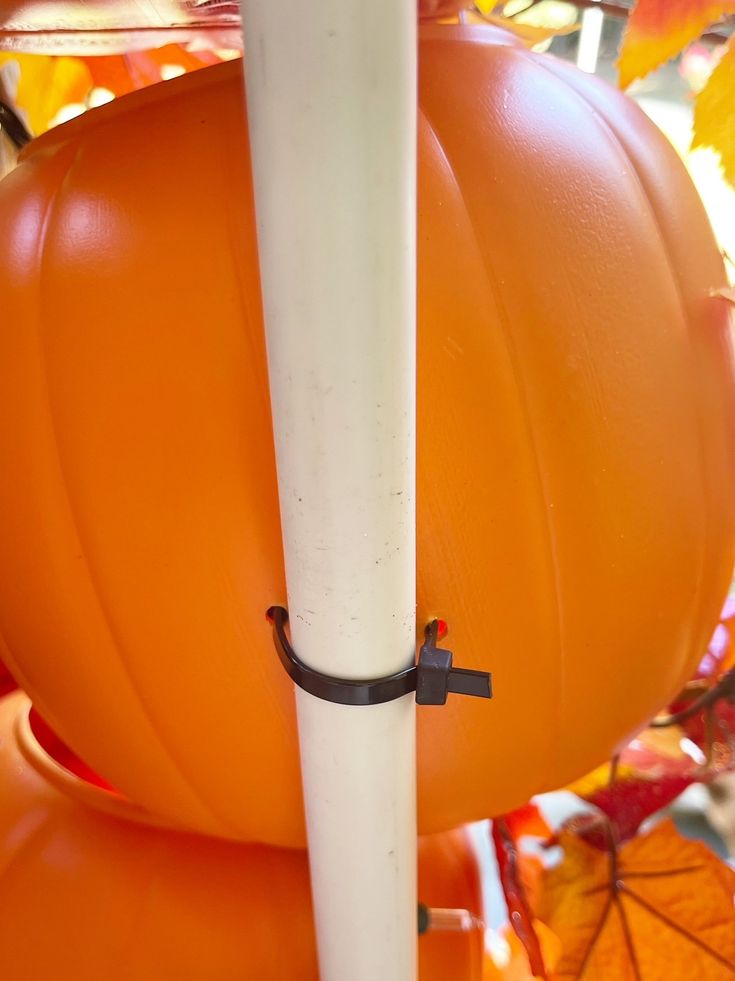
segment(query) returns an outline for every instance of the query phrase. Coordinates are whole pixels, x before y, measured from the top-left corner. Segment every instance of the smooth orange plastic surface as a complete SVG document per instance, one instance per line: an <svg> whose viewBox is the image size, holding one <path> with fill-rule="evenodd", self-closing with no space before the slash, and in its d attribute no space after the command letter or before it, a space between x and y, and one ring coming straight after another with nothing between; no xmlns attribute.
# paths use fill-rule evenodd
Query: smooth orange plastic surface
<svg viewBox="0 0 735 981"><path fill-rule="evenodd" d="M735 412L727 304L709 295L725 283L723 265L699 200L675 152L636 106L615 90L547 56L535 55L491 27L424 27L420 49L418 361L418 621L444 617L457 664L494 671L493 702L451 696L446 707L419 709L419 822L423 834L512 809L535 793L564 785L608 757L677 690L697 664L715 625L732 570L735 485ZM281 844L304 843L293 692L274 652L265 609L286 602L252 207L240 194L250 170L239 65L229 63L132 94L57 129L31 144L20 166L0 184L0 392L0 625L14 673L62 738L103 776L146 809L200 830Z"/></svg>
<svg viewBox="0 0 735 981"><path fill-rule="evenodd" d="M306 856L305 852L221 841L143 826L140 811L117 796L105 814L77 802L90 800L85 783L47 754L36 739L29 718L29 700L19 692L0 701L0 947L3 978L14 981L235 981L318 981ZM422 839L419 844L419 895L426 905L465 909L482 916L480 873L469 833L462 830ZM419 939L420 981L481 981L483 931L467 933L429 933Z"/></svg>
<svg viewBox="0 0 735 981"><path fill-rule="evenodd" d="M419 0L419 17L428 19L433 18L447 17L456 13L465 8L472 6L471 0Z"/></svg>

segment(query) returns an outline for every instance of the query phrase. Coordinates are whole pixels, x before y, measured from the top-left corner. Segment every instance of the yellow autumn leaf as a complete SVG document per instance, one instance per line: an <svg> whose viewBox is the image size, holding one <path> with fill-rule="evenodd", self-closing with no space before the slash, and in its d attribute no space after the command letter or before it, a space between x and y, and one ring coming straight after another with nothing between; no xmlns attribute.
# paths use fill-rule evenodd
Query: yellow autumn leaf
<svg viewBox="0 0 735 981"><path fill-rule="evenodd" d="M507 29L526 44L530 46L534 46L556 36L569 34L578 30L578 24L571 25L561 28L541 27L494 15L482 15L485 21L494 25Z"/></svg>
<svg viewBox="0 0 735 981"><path fill-rule="evenodd" d="M713 71L706 85L696 100L694 116L694 132L692 147L705 146L713 148L719 155L724 175L731 184L735 185L735 43L731 39L723 56Z"/></svg>
<svg viewBox="0 0 735 981"><path fill-rule="evenodd" d="M566 787L566 790L582 798L592 797L598 791L610 785L611 777L611 762L606 762ZM635 776L635 769L627 764L619 763L615 771L615 778L619 780Z"/></svg>
<svg viewBox="0 0 735 981"><path fill-rule="evenodd" d="M83 60L78 58L30 54L0 53L0 67L9 62L16 62L20 70L20 79L14 101L16 106L25 113L32 133L38 135L44 132L61 108L69 104L84 103L94 83L89 69Z"/></svg>
<svg viewBox="0 0 735 981"><path fill-rule="evenodd" d="M619 83L622 88L626 88L635 80L643 77L682 51L685 46L698 37L712 24L726 14L735 12L735 0L638 0L629 17L622 41L618 61Z"/></svg>
<svg viewBox="0 0 735 981"><path fill-rule="evenodd" d="M576 18L575 8L567 4L553 4L554 8L570 8L571 16L567 16L566 9L561 17L558 10L554 10L554 16L544 12L544 2L537 4L513 17L494 14L493 10L496 4L487 0L477 0L474 14L465 15L465 19L488 23L510 31L528 46L533 47L551 39L551 38L576 32L579 28Z"/></svg>

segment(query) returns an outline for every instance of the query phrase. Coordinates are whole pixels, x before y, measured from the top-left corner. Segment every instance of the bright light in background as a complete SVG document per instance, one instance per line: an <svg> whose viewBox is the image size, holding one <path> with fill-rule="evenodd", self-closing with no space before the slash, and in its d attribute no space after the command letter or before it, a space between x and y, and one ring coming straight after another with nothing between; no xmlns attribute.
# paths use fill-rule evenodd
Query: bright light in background
<svg viewBox="0 0 735 981"><path fill-rule="evenodd" d="M91 89L85 103L69 103L61 107L49 122L48 127L50 129L69 121L81 115L89 109L97 108L114 100L115 96L112 91L104 87L96 87Z"/></svg>
<svg viewBox="0 0 735 981"><path fill-rule="evenodd" d="M174 64L163 64L160 69L160 73L162 80L166 81L180 76L186 73L186 69L182 65Z"/></svg>
<svg viewBox="0 0 735 981"><path fill-rule="evenodd" d="M667 137L684 161L706 209L716 237L721 247L731 259L735 258L735 190L724 179L717 154L708 148L690 149L692 136L693 112L691 105L641 97L635 100ZM735 277L735 267L730 260L728 270L731 280Z"/></svg>
<svg viewBox="0 0 735 981"><path fill-rule="evenodd" d="M685 737L680 740L680 749L693 760L697 765L701 765L705 764L707 759L705 755L698 745L688 738Z"/></svg>
<svg viewBox="0 0 735 981"><path fill-rule="evenodd" d="M215 50L215 54L223 61L235 60L242 57L242 51L238 49L223 48Z"/></svg>
<svg viewBox="0 0 735 981"><path fill-rule="evenodd" d="M604 18L603 10L592 7L585 10L582 17L576 65L587 73L594 74L597 68Z"/></svg>
<svg viewBox="0 0 735 981"><path fill-rule="evenodd" d="M71 120L81 115L87 110L87 106L82 103L70 103L60 108L56 114L49 122L49 129Z"/></svg>
<svg viewBox="0 0 735 981"><path fill-rule="evenodd" d="M726 45L722 44L713 48L700 43L694 43L682 55L679 65L679 72L695 94L701 92L717 64L725 52Z"/></svg>
<svg viewBox="0 0 735 981"><path fill-rule="evenodd" d="M97 87L92 89L88 97L87 102L88 108L95 108L113 101L115 97L114 93L110 90L104 87Z"/></svg>
<svg viewBox="0 0 735 981"><path fill-rule="evenodd" d="M517 24L531 27L542 28L565 33L567 29L571 29L578 23L578 12L576 6L562 0L540 0L534 3L529 0L510 0L503 8L503 16L512 17ZM548 50L552 42L552 36L547 39L533 45L533 50L542 52ZM490 14L494 8L494 4L488 0L477 0L478 8Z"/></svg>

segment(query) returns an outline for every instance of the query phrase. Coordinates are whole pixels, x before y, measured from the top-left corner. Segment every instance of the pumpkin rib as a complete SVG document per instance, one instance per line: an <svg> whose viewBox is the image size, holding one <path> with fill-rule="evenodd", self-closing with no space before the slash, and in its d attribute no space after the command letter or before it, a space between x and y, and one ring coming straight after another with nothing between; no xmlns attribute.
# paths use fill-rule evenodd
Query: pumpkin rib
<svg viewBox="0 0 735 981"><path fill-rule="evenodd" d="M306 851L239 844L129 823L83 805L84 791L65 794L46 781L46 771L26 762L17 740L18 716L27 718L31 702L20 691L0 702L0 843L0 867L16 853L9 883L0 875L0 956L12 981L101 981L209 981L214 978L260 981L317 981L318 970ZM466 828L419 840L417 853L421 900L431 907L455 907L482 915L480 864L472 833ZM419 977L424 981L460 977L478 981L482 972L482 930L471 934L434 932L422 937L419 946ZM47 751L38 743L31 755L37 761Z"/></svg>
<svg viewBox="0 0 735 981"><path fill-rule="evenodd" d="M15 657L10 644L7 640L1 622L0 625L0 646L3 651L3 660L7 663L12 665L14 674L17 678L22 689L26 691L33 689L32 676L27 675ZM58 185L52 193L50 197L45 203L45 210L42 230L37 239L37 247L35 259L36 278L40 280L38 272L42 259L40 253L43 247L44 236L47 226L50 209L58 194ZM40 312L34 307L36 318L40 323Z"/></svg>
<svg viewBox="0 0 735 981"><path fill-rule="evenodd" d="M173 766L179 778L205 814L214 819L221 828L235 835L238 831L218 814L196 789L191 778L182 767L180 760L156 724L144 692L137 683L124 652L119 633L113 623L108 604L104 597L99 577L94 568L73 501L54 415L44 331L42 327L44 316L41 302L38 311L37 333L39 356L43 379L51 445L57 462L60 488L66 502L72 526L79 545L81 559L87 572L87 578L97 602L102 619L106 626L111 645L123 667L123 672L160 747ZM44 296L43 282L46 268L43 247L48 230L51 226L58 201L84 147L84 142L79 141L65 163L63 173L48 198L39 236L36 264L40 298Z"/></svg>
<svg viewBox="0 0 735 981"><path fill-rule="evenodd" d="M238 316L236 320L250 363L266 365L267 353L263 324L262 297L259 277L256 277L257 293L245 282L243 268L257 268L258 252L255 230L254 203L252 197L248 204L250 219L245 222L242 209L226 207L219 212L220 224L230 245L227 257L238 299L238 309L245 312L245 316ZM269 556L277 549L281 583L274 592L264 592L261 607L263 612L274 605L288 606L280 528L280 511L277 507L279 533L275 545L258 529L257 539L259 555ZM293 685L285 672L278 679L287 695L285 699L278 698L267 688L263 688L262 697L268 698L271 717L278 718L284 731L294 730L297 724L296 703ZM261 398L249 407L251 412L257 406L263 429L271 434L268 459L263 461L262 468L275 474L276 466L270 407L270 394L267 370L255 372L254 377ZM232 167L232 133L218 122L218 130L222 137L212 141L218 152L222 174L234 181L241 181L243 172ZM216 80L213 84L212 98L226 99L230 91L226 82ZM244 629L241 646L243 660L251 657L254 646ZM246 159L248 180L252 181L250 147L248 139L241 140ZM247 234L248 252L245 263L241 255L244 228L252 228L252 234ZM246 124L248 111L243 87L239 93L240 107ZM249 329L249 324L260 324L260 331ZM301 788L299 782L299 806L301 806ZM234 837L242 837L238 829ZM261 628L267 626L263 617ZM171 83L161 83L158 88Z"/></svg>
<svg viewBox="0 0 735 981"><path fill-rule="evenodd" d="M713 495L707 492L705 499L706 542L702 561L697 620L692 629L701 635L699 645L703 650L709 639L708 630L708 598L715 592L719 592L723 598L732 576L729 569L718 590L704 589L700 586L708 578L714 583L716 574L707 572L717 558L717 538L715 532ZM680 266L676 261L671 239L672 229L654 185L652 194L646 194L659 229L665 252L675 277L684 308L688 309L690 305L681 277ZM696 386L692 386L693 397L697 400L700 436L699 451L703 488L708 489L717 483L710 471L705 450L707 442L707 429L704 423L705 409L700 391ZM651 184L650 172L644 177L643 167L635 161L640 159L638 151L631 148L619 137L622 142L635 173L646 193ZM576 80L561 66L553 63L549 68L555 76L575 87ZM596 111L606 120L604 94L596 85L594 89ZM701 358L696 349L693 334L689 332L689 342L693 360L699 362ZM720 275L718 285L726 285L725 267L720 261ZM675 151L667 145L673 155ZM697 201L703 212L701 201Z"/></svg>
<svg viewBox="0 0 735 981"><path fill-rule="evenodd" d="M541 70L568 85L577 98L589 109L591 115L608 136L608 141L618 149L629 166L651 219L658 238L661 243L671 281L679 301L680 310L685 311L688 307L684 290L674 262L669 241L663 229L663 224L659 211L647 192L646 185L635 161L621 138L601 110L574 81L570 83L565 74L553 71L553 62L549 65L542 63L524 48L521 55ZM707 564L706 560L711 551L712 527L712 509L710 503L710 496L706 491L708 481L704 456L705 430L701 403L694 386L690 385L696 410L692 412L698 436L697 444L698 482L701 492L701 505L703 517L703 539L699 546L699 560L697 570L696 590L693 599L696 617L690 628L690 636L698 631L702 619L705 597L703 589ZM691 360L698 360L692 336L692 331L687 329L686 318L682 315L681 319ZM695 638L691 637L689 655L696 644Z"/></svg>
<svg viewBox="0 0 735 981"><path fill-rule="evenodd" d="M505 347L511 368L521 416L531 449L527 455L532 462L532 469L536 478L537 498L542 517L539 523L544 530L544 547L545 563L551 574L545 578L552 584L556 631L554 647L555 651L557 688L558 698L554 698L556 725L553 729L553 738L550 729L544 742L547 758L553 760L557 754L565 711L566 667L564 656L563 629L564 620L562 607L555 540L550 521L548 501L548 490L543 478L539 457L537 436L534 429L529 402L518 364L518 351L513 341L509 315L501 294L495 272L486 249L481 249L478 244L478 250L491 292L494 298ZM426 111L423 107L421 112L439 150L446 161L448 170L470 227L475 231L475 241L478 242L477 223L468 204L450 157Z"/></svg>
<svg viewBox="0 0 735 981"><path fill-rule="evenodd" d="M140 938L145 936L145 926L155 915L155 907L149 910L149 903L156 890L165 878L164 864L169 857L169 846L170 838L167 837L161 844L146 871L145 884L141 884L141 894L136 903L134 915L129 919L128 928L125 934L121 933L119 940L119 949L116 954L121 972L121 981L135 981L135 961L140 959Z"/></svg>

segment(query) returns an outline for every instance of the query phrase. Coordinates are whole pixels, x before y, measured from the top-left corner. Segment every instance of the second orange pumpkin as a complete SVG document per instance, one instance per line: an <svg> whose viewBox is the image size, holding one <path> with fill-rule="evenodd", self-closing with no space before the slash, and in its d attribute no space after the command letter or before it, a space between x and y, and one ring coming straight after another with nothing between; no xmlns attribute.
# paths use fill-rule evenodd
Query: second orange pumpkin
<svg viewBox="0 0 735 981"><path fill-rule="evenodd" d="M77 775L86 769L77 759L68 770L52 754L59 744L29 711L29 699L19 693L0 700L0 955L4 976L13 981L212 981L317 981L318 973L306 853L219 841L147 826L147 815L108 789L91 785ZM429 907L456 907L482 918L479 865L468 830L421 838L418 848L419 898ZM449 976L480 981L483 939L481 928L462 933L428 932L419 938L419 981L445 981Z"/></svg>

